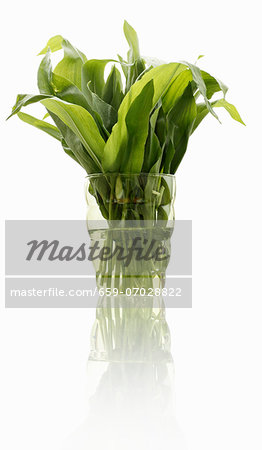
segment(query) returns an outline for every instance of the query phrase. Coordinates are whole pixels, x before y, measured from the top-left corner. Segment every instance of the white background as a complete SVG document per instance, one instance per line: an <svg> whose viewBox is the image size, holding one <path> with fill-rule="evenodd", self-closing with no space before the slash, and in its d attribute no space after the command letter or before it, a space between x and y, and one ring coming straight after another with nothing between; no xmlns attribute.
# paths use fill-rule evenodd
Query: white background
<svg viewBox="0 0 262 450"><path fill-rule="evenodd" d="M205 54L199 65L224 81L230 87L227 99L236 105L247 125L243 126L231 120L227 113L219 109L222 126L212 117L208 117L192 138L187 153L177 174L176 218L193 220L193 310L168 310L167 317L172 333L172 351L175 363L176 417L190 450L247 449L257 450L262 448L261 422L262 416L261 320L262 316L261 301L261 169L262 165L261 130L261 42L259 2L219 1L137 1L123 2L111 0L62 2L57 0L39 2L25 1L4 2L2 7L1 48L1 218L18 219L84 218L86 208L83 194L84 172L66 156L56 141L14 118L4 123L18 93L36 93L36 71L40 60L36 55L52 35L61 34L86 53L88 58L107 58L126 53L127 47L122 30L123 19L127 19L138 32L142 55L154 56L167 61L184 59L194 62L199 54ZM1 347L1 448L5 450L59 448L60 442L85 416L86 365L89 349L89 336L95 314L94 310L4 310L4 287L0 317Z"/></svg>

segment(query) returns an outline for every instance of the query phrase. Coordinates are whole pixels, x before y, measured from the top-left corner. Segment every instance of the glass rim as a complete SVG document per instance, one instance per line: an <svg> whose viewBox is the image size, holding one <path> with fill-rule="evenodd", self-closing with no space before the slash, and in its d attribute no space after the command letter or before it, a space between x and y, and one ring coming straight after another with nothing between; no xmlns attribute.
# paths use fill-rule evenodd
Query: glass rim
<svg viewBox="0 0 262 450"><path fill-rule="evenodd" d="M129 173L111 172L100 172L98 173L88 174L84 177L87 178L93 178L101 176L130 176L128 177L134 176L138 176L143 175L141 176L160 177L171 177L172 179L176 179L176 178L175 174L159 173L149 173L145 172L135 173Z"/></svg>

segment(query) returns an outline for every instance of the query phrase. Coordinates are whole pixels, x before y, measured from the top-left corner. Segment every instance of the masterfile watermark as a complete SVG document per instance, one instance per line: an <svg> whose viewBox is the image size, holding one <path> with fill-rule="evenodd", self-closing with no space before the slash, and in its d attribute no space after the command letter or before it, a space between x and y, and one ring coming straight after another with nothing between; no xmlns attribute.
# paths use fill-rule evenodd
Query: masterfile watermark
<svg viewBox="0 0 262 450"><path fill-rule="evenodd" d="M159 245L155 239L150 240L137 237L131 239L131 242L129 246L124 247L118 244L114 246L102 245L96 240L91 246L83 242L76 250L74 247L66 245L62 247L58 240L54 240L50 242L46 240L39 241L33 240L27 243L30 249L26 258L27 261L31 261L35 259L39 261L46 257L49 261L53 261L57 260L62 261L71 261L75 259L78 261L93 261L97 260L104 261L115 259L122 262L125 267L129 266L132 260L139 261L147 261L152 260L156 262L167 260L170 256L166 251L165 247Z"/></svg>
<svg viewBox="0 0 262 450"><path fill-rule="evenodd" d="M192 307L192 221L176 221L175 226L166 224L157 227L146 224L139 228L136 222L123 229L118 226L104 229L104 224L93 221L87 230L87 221L75 220L12 220L6 222L6 307L14 308L19 307L95 307L99 296L146 297L162 297L167 307Z"/></svg>

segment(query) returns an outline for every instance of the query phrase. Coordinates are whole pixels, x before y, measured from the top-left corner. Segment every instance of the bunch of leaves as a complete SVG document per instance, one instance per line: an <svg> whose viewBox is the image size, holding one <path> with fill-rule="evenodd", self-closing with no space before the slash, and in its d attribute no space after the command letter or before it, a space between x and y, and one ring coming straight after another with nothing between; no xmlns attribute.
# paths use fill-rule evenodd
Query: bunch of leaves
<svg viewBox="0 0 262 450"><path fill-rule="evenodd" d="M10 116L17 114L21 120L38 128L61 142L64 151L85 169L87 174L102 173L156 174L161 173L171 174L175 173L186 151L189 138L206 116L210 113L219 121L215 108L224 107L237 122L244 123L235 107L225 99L227 88L223 83L195 65L185 62L162 63L150 58L143 58L140 54L138 38L134 29L125 21L123 30L129 46L126 61L118 54L118 60L110 59L89 59L66 39L59 35L53 37L48 41L46 46L39 54L44 56L38 69L37 80L39 94L19 94ZM24 107L39 101L47 110L43 119L38 119L20 110ZM53 70L51 61L51 53L63 49L63 57ZM105 80L105 69L110 63L111 69ZM221 93L221 99L212 100L215 93ZM109 194L107 189L100 196Z"/></svg>

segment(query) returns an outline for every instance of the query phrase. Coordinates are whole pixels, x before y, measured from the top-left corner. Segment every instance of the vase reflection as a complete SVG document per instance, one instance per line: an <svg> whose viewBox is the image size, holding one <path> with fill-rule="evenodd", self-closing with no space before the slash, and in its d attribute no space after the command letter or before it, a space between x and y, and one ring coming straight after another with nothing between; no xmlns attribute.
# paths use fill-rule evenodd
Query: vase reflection
<svg viewBox="0 0 262 450"><path fill-rule="evenodd" d="M186 449L175 419L174 402L174 364L170 349L170 332L166 319L164 302L161 297L120 297L100 297L98 303L95 322L91 334L91 347L87 369L88 405L88 414L84 422L69 439L64 449L83 450L92 445L95 449L105 448L117 450L121 448L129 449L140 448L160 449L163 445L167 448Z"/></svg>

